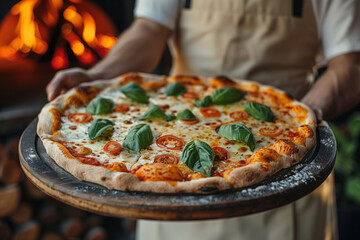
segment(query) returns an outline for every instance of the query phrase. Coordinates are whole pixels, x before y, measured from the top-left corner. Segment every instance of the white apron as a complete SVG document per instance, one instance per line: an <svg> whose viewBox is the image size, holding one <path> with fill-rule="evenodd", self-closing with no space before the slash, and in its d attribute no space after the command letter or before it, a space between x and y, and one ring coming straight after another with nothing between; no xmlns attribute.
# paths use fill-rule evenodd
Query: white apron
<svg viewBox="0 0 360 240"><path fill-rule="evenodd" d="M178 25L174 35L173 47L174 61L172 74L208 75L225 75L233 77L254 80L283 89L292 95L299 99L308 91L311 85L309 78L318 48L318 35L311 0L193 0L187 1L187 8L182 8ZM335 206L334 182L332 174L321 186L312 193L295 202L282 207L256 214L240 217L221 220L192 221L184 222L148 221L142 220L138 221L137 232L137 240L213 240L272 239L276 240L287 239L337 239L337 228ZM293 3L303 2L302 7L294 9Z"/></svg>

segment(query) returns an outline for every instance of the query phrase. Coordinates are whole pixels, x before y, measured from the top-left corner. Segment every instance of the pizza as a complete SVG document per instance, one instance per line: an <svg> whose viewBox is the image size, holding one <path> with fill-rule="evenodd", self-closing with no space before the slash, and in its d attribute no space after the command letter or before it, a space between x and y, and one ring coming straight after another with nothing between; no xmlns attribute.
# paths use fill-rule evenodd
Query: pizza
<svg viewBox="0 0 360 240"><path fill-rule="evenodd" d="M102 185L110 189L125 191L141 191L163 193L204 193L243 187L258 183L282 169L289 167L299 162L314 145L316 138L316 117L309 107L297 101L283 91L251 81L231 78L223 76L208 77L200 76L164 76L141 73L128 73L111 80L101 80L83 84L70 90L44 106L38 117L37 134L41 139L48 155L60 166L78 179Z"/></svg>

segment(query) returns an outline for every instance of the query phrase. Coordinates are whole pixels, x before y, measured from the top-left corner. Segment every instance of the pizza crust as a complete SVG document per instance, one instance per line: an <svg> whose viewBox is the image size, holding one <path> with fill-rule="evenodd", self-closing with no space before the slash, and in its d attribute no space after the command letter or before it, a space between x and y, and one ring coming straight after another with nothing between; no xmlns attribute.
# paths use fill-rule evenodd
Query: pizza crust
<svg viewBox="0 0 360 240"><path fill-rule="evenodd" d="M204 178L190 181L191 182L179 182L174 185L170 183L162 181L150 182L142 182L135 176L129 173L121 172L112 172L106 168L83 164L74 158L69 157L60 149L56 143L50 140L44 139L43 143L47 153L58 165L80 180L84 181L93 182L104 186L110 189L114 189L124 191L143 191L147 192L170 193L183 192L192 193L203 193L209 191L218 191L231 188L231 184L224 179L219 177Z"/></svg>
<svg viewBox="0 0 360 240"><path fill-rule="evenodd" d="M237 188L249 186L262 181L268 177L273 175L282 169L287 168L301 161L306 154L311 148L308 146L314 146L316 139L314 138L309 138L306 142L306 146L296 146L296 150L294 154L290 155L284 155L278 158L277 162L271 162L269 170L265 171L260 168L261 163L257 162L253 164L250 164L244 167L234 169L228 176L228 180L233 183L233 187Z"/></svg>
<svg viewBox="0 0 360 240"><path fill-rule="evenodd" d="M304 146L296 145L296 151L291 155L282 155L275 161L270 163L270 167L267 172L260 168L261 163L256 162L243 167L233 169L226 174L226 179L222 177L211 177L181 182L151 181L140 181L136 176L126 172L113 172L103 167L98 167L81 163L74 157L70 157L63 152L55 142L49 139L56 140L56 134L52 133L54 121L53 115L50 110L55 109L61 111L67 98L77 94L75 89L71 89L66 93L58 97L53 101L44 106L38 117L37 133L42 140L47 153L56 163L78 179L83 181L87 181L99 184L111 189L115 189L123 191L139 191L163 193L178 193L182 192L191 193L205 193L219 191L228 189L245 187L259 182L272 175L280 170L291 166L299 162L314 145L316 140L315 127L316 119L315 115L309 107L297 101L292 101L291 105L298 105L305 109L307 115L302 124L308 124L314 133L312 137L307 138ZM101 80L83 84L79 86L90 86L98 88L100 90L110 86L118 86L125 82L123 78L119 77L111 80ZM256 86L259 91L269 89L279 94L286 94L283 92L274 88L249 81L232 79L238 84L252 87ZM144 81L155 81L159 82L164 81L164 76L160 76L140 73ZM208 78L201 78L203 80Z"/></svg>

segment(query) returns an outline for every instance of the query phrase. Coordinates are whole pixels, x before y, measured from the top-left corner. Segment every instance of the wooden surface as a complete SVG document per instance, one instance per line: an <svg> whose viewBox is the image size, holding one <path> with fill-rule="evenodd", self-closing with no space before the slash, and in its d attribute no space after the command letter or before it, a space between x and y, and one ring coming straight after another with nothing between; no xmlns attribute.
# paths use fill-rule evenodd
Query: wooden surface
<svg viewBox="0 0 360 240"><path fill-rule="evenodd" d="M35 119L23 133L20 143L20 156L22 168L29 179L39 188L47 194L65 203L82 209L101 214L118 217L163 220L187 220L225 218L260 212L278 207L299 199L312 191L322 183L330 173L334 166L336 153L336 141L330 129L326 123L322 124L317 130L318 137L316 145L300 163L290 168L282 170L272 177L256 185L239 189L208 194L159 194L139 192L126 192L111 190L96 184L80 181L55 164L53 160L47 155L41 141L36 134L36 128L37 120Z"/></svg>

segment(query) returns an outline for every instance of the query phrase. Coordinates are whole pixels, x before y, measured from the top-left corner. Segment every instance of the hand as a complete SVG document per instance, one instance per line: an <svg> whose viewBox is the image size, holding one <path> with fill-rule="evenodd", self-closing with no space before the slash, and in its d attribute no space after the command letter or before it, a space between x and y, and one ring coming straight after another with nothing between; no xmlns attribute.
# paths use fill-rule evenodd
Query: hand
<svg viewBox="0 0 360 240"><path fill-rule="evenodd" d="M324 120L324 117L322 108L312 101L310 97L309 99L309 96L305 96L302 100L301 102L302 102L308 106L312 109L316 117L317 123L319 123Z"/></svg>
<svg viewBox="0 0 360 240"><path fill-rule="evenodd" d="M46 89L48 100L50 101L54 99L59 95L64 93L71 88L83 82L93 81L94 80L93 76L86 71L86 70L79 68L69 68L71 69L62 70L56 73L52 80L50 82L47 86Z"/></svg>
<svg viewBox="0 0 360 240"><path fill-rule="evenodd" d="M312 108L315 114L317 121L317 123L321 123L323 120L323 113L321 109L319 108L314 107Z"/></svg>
<svg viewBox="0 0 360 240"><path fill-rule="evenodd" d="M340 55L334 57L328 61L328 69L322 74L302 100L306 104L315 109L317 108L322 110L323 119L328 120L348 110L360 101L360 52L353 52Z"/></svg>

